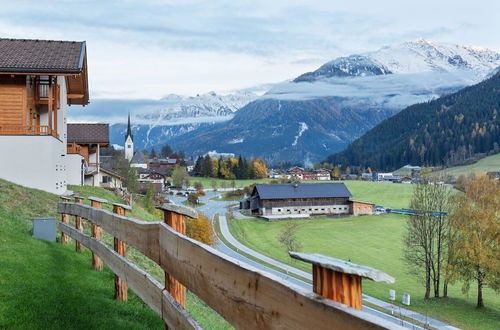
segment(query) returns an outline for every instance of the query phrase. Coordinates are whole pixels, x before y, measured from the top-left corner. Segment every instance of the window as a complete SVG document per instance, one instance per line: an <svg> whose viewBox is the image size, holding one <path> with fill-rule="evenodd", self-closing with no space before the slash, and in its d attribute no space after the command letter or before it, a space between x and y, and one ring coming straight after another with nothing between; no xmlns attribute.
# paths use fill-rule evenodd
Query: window
<svg viewBox="0 0 500 330"><path fill-rule="evenodd" d="M281 212L281 209L278 209L278 212Z"/></svg>
<svg viewBox="0 0 500 330"><path fill-rule="evenodd" d="M127 149L128 147L130 150L131 146L132 145L127 145Z"/></svg>

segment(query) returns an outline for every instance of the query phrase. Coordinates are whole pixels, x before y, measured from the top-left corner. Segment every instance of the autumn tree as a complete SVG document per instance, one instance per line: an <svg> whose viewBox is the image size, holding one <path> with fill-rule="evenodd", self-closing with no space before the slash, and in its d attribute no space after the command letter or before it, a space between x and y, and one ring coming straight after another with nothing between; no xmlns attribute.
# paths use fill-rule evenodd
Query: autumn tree
<svg viewBox="0 0 500 330"><path fill-rule="evenodd" d="M266 178L267 176L267 168L265 163L262 159L258 158L254 160L253 165L254 170L255 174L255 177L260 179L261 178Z"/></svg>
<svg viewBox="0 0 500 330"><path fill-rule="evenodd" d="M208 217L201 213L200 212L198 218L194 219L187 218L186 223L186 235L189 237L208 245L214 245L215 241L214 231L211 223Z"/></svg>
<svg viewBox="0 0 500 330"><path fill-rule="evenodd" d="M488 285L496 291L500 290L500 212L500 183L483 173L466 180L463 194L458 194L455 200L455 208L451 215L451 224L454 234L454 243L451 250L452 262L450 266L452 274L452 281L460 280L464 282L462 289L466 293L469 289L472 281L477 281L477 308L483 308L484 304L482 295L484 286Z"/></svg>
<svg viewBox="0 0 500 330"><path fill-rule="evenodd" d="M199 195L196 193L189 193L189 194L187 199L190 204L195 205L199 204Z"/></svg>

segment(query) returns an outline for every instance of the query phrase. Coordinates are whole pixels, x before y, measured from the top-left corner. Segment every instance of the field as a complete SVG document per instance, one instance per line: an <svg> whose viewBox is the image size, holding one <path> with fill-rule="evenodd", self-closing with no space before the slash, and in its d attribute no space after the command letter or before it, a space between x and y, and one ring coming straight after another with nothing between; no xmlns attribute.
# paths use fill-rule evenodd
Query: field
<svg viewBox="0 0 500 330"><path fill-rule="evenodd" d="M453 167L438 171L432 173L433 176L452 176L457 177L461 175L468 175L472 173L486 172L491 171L500 171L500 153L490 156L486 157L473 164L464 166Z"/></svg>
<svg viewBox="0 0 500 330"><path fill-rule="evenodd" d="M159 329L164 329L164 322L130 290L128 303L117 302L113 298L113 274L106 266L102 272L91 271L91 253L86 249L80 254L74 252L74 242L64 245L42 241L30 237L31 218L43 216L56 216L55 209L58 196L36 190L25 188L0 180L0 328L15 329ZM187 294L187 309L204 329L227 329L232 327L193 295ZM162 282L164 276L162 270L154 263L133 249L129 247L127 257ZM101 188L73 186L69 188L75 190L83 196L94 196L107 199L111 202L124 202L113 194ZM147 220L156 220L136 203L133 208L132 216ZM106 233L103 240L109 244L113 239ZM85 224L87 231L89 226Z"/></svg>
<svg viewBox="0 0 500 330"><path fill-rule="evenodd" d="M350 259L354 263L370 266L385 272L396 278L396 283L392 285L372 282L367 280L363 281L363 292L383 300L388 301L388 289L395 289L400 301L402 293L411 293L412 309L464 328L491 329L497 328L500 320L500 297L488 288L484 293L486 309L479 311L475 309L475 290L471 289L468 296L461 293L460 285L451 286L448 299L433 299L427 302L423 300L423 288L417 277L406 272L406 267L402 259L402 239L405 229L405 216L387 214L383 215L337 218L328 218L305 220L293 220L299 224L296 233L298 239L303 246L302 252L318 253L346 260ZM283 246L278 242L277 238L288 221L281 221L269 222L258 219L246 219L244 220L231 220L230 225L232 232L241 242L262 253L281 261L289 263L306 271L311 271L310 265L297 261L292 261L288 256ZM396 184L389 185L400 186Z"/></svg>
<svg viewBox="0 0 500 330"><path fill-rule="evenodd" d="M413 186L409 184L398 184L378 182L356 181L304 181L304 183L313 183L342 182L346 184L346 185L353 195L353 199L358 200L372 202L378 205L395 208L401 208L408 207L413 190ZM242 187L257 183L269 183L272 179L260 179L258 180L236 180L236 187ZM205 188L210 188L211 178L201 178L197 177L191 179L192 185L195 182L201 182ZM215 179L219 187L230 187L231 180Z"/></svg>

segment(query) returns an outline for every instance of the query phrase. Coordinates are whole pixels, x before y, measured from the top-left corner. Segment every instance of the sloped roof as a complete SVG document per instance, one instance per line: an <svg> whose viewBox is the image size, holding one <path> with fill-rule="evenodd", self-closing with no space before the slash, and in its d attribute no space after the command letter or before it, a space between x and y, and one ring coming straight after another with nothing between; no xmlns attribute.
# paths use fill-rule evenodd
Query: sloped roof
<svg viewBox="0 0 500 330"><path fill-rule="evenodd" d="M82 72L86 47L85 42L69 41L40 40L22 39L10 39L0 38L0 72L35 73L51 73L78 74Z"/></svg>
<svg viewBox="0 0 500 330"><path fill-rule="evenodd" d="M88 144L109 144L109 124L99 124L81 123L76 124L67 124L67 143Z"/></svg>
<svg viewBox="0 0 500 330"><path fill-rule="evenodd" d="M146 160L144 158L142 153L140 152L136 152L133 156L131 160L131 163L134 164L147 164Z"/></svg>
<svg viewBox="0 0 500 330"><path fill-rule="evenodd" d="M256 191L261 199L279 199L302 198L318 198L347 197L351 197L351 194L344 183L309 183L307 184L257 184L254 189L254 195Z"/></svg>

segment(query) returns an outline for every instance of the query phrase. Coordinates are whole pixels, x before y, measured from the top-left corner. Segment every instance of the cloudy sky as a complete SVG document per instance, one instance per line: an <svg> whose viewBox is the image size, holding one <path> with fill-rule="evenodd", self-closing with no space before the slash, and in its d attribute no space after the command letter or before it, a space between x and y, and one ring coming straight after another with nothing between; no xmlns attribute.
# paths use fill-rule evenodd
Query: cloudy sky
<svg viewBox="0 0 500 330"><path fill-rule="evenodd" d="M170 93L190 95L212 91L225 91L289 79L301 73L313 70L323 63L338 56L377 49L384 45L396 44L421 37L434 41L483 46L500 52L500 19L500 0L466 0L374 1L365 0L351 1L239 1L235 0L177 1L142 0L138 1L14 1L0 0L0 37L76 40L87 41L91 98L139 99L158 98Z"/></svg>

